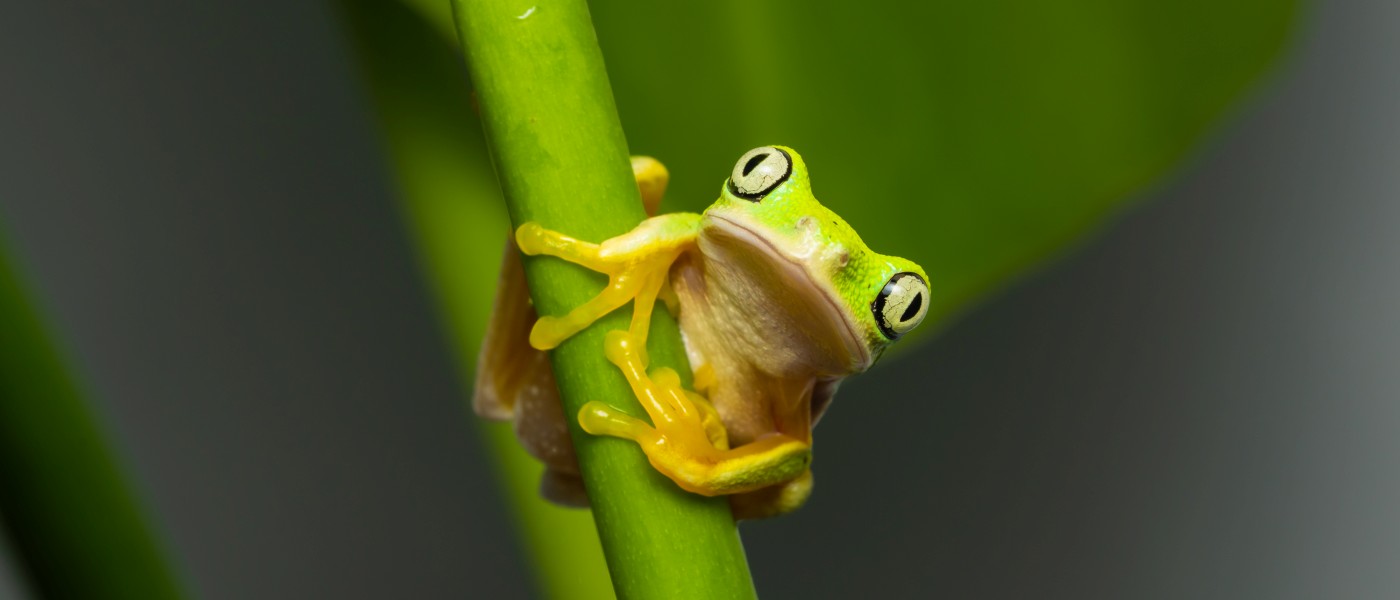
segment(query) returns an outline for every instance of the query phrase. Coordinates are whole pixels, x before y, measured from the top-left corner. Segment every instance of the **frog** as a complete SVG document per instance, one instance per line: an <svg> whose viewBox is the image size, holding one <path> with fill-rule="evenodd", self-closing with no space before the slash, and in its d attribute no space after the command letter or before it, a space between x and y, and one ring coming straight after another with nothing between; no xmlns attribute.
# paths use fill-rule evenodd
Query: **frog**
<svg viewBox="0 0 1400 600"><path fill-rule="evenodd" d="M654 468L687 492L727 497L736 519L759 519L788 513L803 505L811 494L813 429L826 412L844 378L870 369L889 347L924 321L932 301L925 269L910 260L873 252L847 222L816 200L804 158L791 147L770 144L742 154L721 186L719 198L702 213L655 214L670 177L664 165L649 157L632 157L632 168L649 217L627 233L594 244L531 222L521 224L507 243L491 324L483 343L473 404L479 415L513 422L520 442L547 467L540 489L545 497L565 505L588 505L546 353L605 315L632 303L631 324L606 335L603 352L625 377L650 421L597 400L586 403L574 418L586 433L635 441ZM590 300L561 315L537 315L528 300L520 255L556 257L607 275L610 283ZM649 369L646 346L652 314L658 301L676 316L692 371L693 389L684 388L678 373L668 368Z"/></svg>

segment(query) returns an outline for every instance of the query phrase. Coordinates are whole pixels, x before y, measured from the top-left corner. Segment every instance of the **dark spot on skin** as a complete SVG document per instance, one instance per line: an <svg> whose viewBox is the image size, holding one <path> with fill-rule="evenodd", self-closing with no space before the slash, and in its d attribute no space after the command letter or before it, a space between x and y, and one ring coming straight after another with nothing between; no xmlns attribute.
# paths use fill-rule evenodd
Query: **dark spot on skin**
<svg viewBox="0 0 1400 600"><path fill-rule="evenodd" d="M747 176L770 155L765 153L756 155L749 160L745 165L742 171L742 176Z"/></svg>
<svg viewBox="0 0 1400 600"><path fill-rule="evenodd" d="M923 299L923 293L918 293L908 306L901 316L900 319L901 322L908 320L917 314L922 305Z"/></svg>

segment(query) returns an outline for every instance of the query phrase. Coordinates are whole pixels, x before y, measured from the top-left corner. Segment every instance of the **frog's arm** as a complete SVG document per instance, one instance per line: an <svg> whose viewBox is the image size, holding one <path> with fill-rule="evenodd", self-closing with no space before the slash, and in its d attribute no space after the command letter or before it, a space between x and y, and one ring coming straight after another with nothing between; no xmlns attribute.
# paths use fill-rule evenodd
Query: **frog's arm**
<svg viewBox="0 0 1400 600"><path fill-rule="evenodd" d="M478 359L472 406L477 414L493 420L512 420L520 395L533 383L536 387L549 388L542 393L555 394L552 371L544 352L528 345L530 330L538 318L530 299L520 256L516 250L513 236L508 235L491 316ZM660 162L651 157L633 156L630 162L648 215L655 214L668 184L669 174ZM538 385L547 378L549 386Z"/></svg>
<svg viewBox="0 0 1400 600"><path fill-rule="evenodd" d="M694 246L702 216L692 213L674 213L649 218L627 233L595 245L558 232L547 230L533 222L523 224L516 232L516 241L525 255L547 255L559 257L609 276L609 285L592 299L560 317L550 316L539 317L531 331L529 341L533 347L543 350L552 349L603 316L629 302L635 303L629 331L639 340L645 342L655 302L666 285L670 266L681 254Z"/></svg>

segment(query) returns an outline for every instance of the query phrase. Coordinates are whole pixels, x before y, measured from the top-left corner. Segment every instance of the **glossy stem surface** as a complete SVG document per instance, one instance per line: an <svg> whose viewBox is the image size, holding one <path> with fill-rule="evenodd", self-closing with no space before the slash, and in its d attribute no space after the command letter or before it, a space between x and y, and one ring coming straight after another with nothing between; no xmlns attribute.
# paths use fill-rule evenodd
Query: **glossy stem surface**
<svg viewBox="0 0 1400 600"><path fill-rule="evenodd" d="M368 91L406 225L462 376L464 418L475 424L495 467L497 485L519 532L519 543L532 564L537 596L557 600L593 600L612 596L612 587L590 513L549 504L538 493L542 465L523 451L508 423L491 423L470 414L471 377L490 312L508 221L477 118L469 108L473 102L447 4L426 3L418 9L438 8L442 14L431 21L397 0L340 0L339 7ZM498 553L514 553L512 540L488 540ZM445 29L433 29L432 23L448 25Z"/></svg>
<svg viewBox="0 0 1400 600"><path fill-rule="evenodd" d="M477 96L486 137L512 219L517 225L531 220L595 243L628 231L645 217L628 161L628 150L587 6L583 0L453 0L454 15ZM632 442L587 435L571 417L570 425L615 590L621 598L743 598L755 595L742 547L725 499L688 494L655 471ZM601 400L645 419L623 376L604 358L603 345L607 330L626 329L630 311L626 306L563 344L551 354L567 416L573 416L590 400ZM536 257L524 262L532 295L541 314L560 315L593 297L604 285L603 277L560 260ZM675 322L663 311L657 311L650 347L653 366L669 366L688 372Z"/></svg>

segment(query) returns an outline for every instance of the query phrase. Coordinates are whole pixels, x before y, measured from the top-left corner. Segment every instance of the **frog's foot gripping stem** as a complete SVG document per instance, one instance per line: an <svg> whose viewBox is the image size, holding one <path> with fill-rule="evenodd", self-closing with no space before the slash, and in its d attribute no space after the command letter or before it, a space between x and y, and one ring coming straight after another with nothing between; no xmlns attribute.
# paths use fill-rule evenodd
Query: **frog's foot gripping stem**
<svg viewBox="0 0 1400 600"><path fill-rule="evenodd" d="M682 252L693 244L700 216L685 212L649 218L628 233L597 244L589 243L543 227L534 222L526 222L516 231L516 242L526 255L544 254L561 258L609 276L609 285L595 297L562 317L546 316L539 318L530 333L530 345L541 350L552 349L605 315L631 301L635 304L629 332L644 346L653 309L658 296L669 292L666 285L670 266Z"/></svg>
<svg viewBox="0 0 1400 600"><path fill-rule="evenodd" d="M639 444L653 466L686 490L708 496L749 492L799 478L806 472L811 459L810 445L789 436L774 434L737 448L729 449L724 439L724 428L717 415L705 399L683 388L677 375L670 369L657 369L648 376L638 342L629 332L614 331L607 334L606 347L607 358L621 369L654 425L596 401L587 403L580 412L579 421L585 431L597 435L605 435L633 440Z"/></svg>

